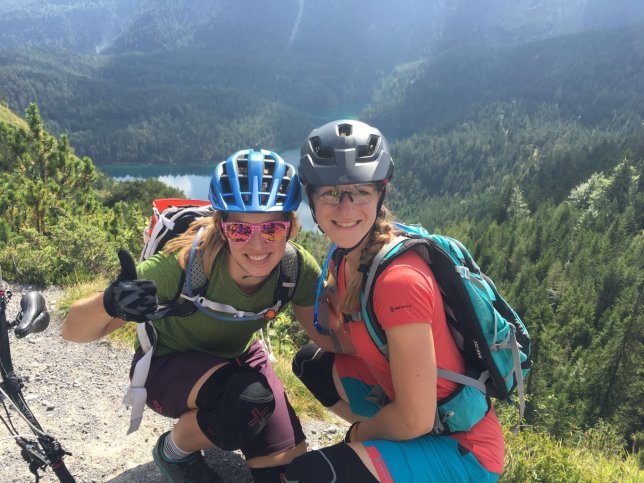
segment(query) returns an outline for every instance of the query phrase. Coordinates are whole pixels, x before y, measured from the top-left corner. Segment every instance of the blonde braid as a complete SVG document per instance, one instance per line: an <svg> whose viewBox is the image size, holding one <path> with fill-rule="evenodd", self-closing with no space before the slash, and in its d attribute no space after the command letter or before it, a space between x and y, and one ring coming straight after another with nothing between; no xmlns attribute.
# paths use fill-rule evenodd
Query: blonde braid
<svg viewBox="0 0 644 483"><path fill-rule="evenodd" d="M382 247L389 242L391 236L392 226L389 221L390 217L388 210L384 207L382 207L371 231L367 242L361 251L360 258L360 266L370 267L371 263ZM365 275L359 272L354 276L347 280L347 286L345 296L340 305L339 310L343 313L349 313L359 309L360 293L362 289L362 283Z"/></svg>

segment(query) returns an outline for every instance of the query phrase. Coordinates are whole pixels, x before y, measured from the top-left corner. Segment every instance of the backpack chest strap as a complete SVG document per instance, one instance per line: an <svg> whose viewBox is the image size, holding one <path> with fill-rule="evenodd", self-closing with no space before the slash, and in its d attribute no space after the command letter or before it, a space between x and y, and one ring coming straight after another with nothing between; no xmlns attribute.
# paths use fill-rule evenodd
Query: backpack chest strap
<svg viewBox="0 0 644 483"><path fill-rule="evenodd" d="M183 293L180 297L191 302L200 310L205 309L213 311L232 315L233 318L240 319L249 319L272 318L266 316L270 314L278 312L281 307L281 301L279 301L274 305L259 312L250 312L239 310L232 306L207 299L203 296L197 295L191 297Z"/></svg>
<svg viewBox="0 0 644 483"><path fill-rule="evenodd" d="M264 318L268 320L272 319L282 307L282 303L281 299L276 300L273 305L259 312L251 312L240 310L230 305L210 300L204 297L209 282L205 272L203 257L203 252L198 249L198 242L205 228L201 227L194 239L188 259L188 263L185 272L185 281L181 294L178 298L191 302L197 310L214 317L233 320L258 320ZM285 290L289 293L293 293L296 283L290 280L286 281L279 279L285 287L281 290ZM222 314L228 314L233 317L227 317ZM213 315L213 311L218 313Z"/></svg>

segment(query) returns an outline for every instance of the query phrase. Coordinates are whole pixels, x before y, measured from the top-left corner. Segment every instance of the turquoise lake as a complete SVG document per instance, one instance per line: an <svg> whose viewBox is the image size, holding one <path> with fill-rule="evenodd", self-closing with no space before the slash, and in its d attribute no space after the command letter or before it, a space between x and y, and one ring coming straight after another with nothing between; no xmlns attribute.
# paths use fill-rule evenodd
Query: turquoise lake
<svg viewBox="0 0 644 483"><path fill-rule="evenodd" d="M210 180L215 164L211 166L196 165L168 166L98 166L102 171L120 181L142 178L156 178L169 185L182 190L187 198L207 200ZM317 226L313 221L308 205L303 201L298 210L298 215L304 230L317 230ZM288 162L295 166L299 165L299 149L289 149L278 153Z"/></svg>

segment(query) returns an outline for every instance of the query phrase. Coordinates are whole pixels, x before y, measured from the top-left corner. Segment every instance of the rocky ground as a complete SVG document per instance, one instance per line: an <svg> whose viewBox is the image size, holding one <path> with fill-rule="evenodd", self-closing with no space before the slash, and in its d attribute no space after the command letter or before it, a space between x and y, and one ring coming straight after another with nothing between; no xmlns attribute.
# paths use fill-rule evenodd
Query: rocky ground
<svg viewBox="0 0 644 483"><path fill-rule="evenodd" d="M52 317L48 330L17 341L10 333L11 347L15 370L25 381L23 392L32 410L45 429L59 440L72 455L66 458L67 466L79 482L162 482L163 478L152 461L151 450L159 435L171 428L173 421L159 416L147 409L140 429L134 434L126 435L130 415L121 402L128 380L131 348L116 346L104 340L88 344L77 344L64 341L60 336L61 318L56 309L62 292L54 287L42 291ZM0 425L0 481L20 483L35 481L4 425ZM229 482L251 483L252 479L241 454L208 449L205 454L209 465ZM302 419L309 447L314 448L327 445L345 431L345 425ZM8 284L13 293L6 317L11 321L19 311L19 302L23 292L32 288ZM41 479L43 483L57 481L50 469ZM19 422L17 411L9 410L13 421ZM20 424L20 432L27 432L26 426Z"/></svg>

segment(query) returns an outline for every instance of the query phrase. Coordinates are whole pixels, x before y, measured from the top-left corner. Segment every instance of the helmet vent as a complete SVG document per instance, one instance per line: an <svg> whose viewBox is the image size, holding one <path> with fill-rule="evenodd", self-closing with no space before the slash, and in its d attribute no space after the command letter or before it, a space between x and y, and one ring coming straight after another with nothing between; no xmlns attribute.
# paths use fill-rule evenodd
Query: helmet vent
<svg viewBox="0 0 644 483"><path fill-rule="evenodd" d="M334 151L330 148L323 145L320 137L315 137L310 138L310 143L312 150L316 157L316 161L320 164L325 165L333 165Z"/></svg>
<svg viewBox="0 0 644 483"><path fill-rule="evenodd" d="M369 136L369 137L366 145L360 146L357 149L357 156L360 158L371 157L375 152L379 142L380 138L378 135L373 134Z"/></svg>
<svg viewBox="0 0 644 483"><path fill-rule="evenodd" d="M301 194L298 178L293 167L285 162L280 156L272 152L248 149L236 153L223 162L218 163L210 185L209 198L214 208L221 211L254 212L280 211L285 212L295 210L301 199Z"/></svg>
<svg viewBox="0 0 644 483"><path fill-rule="evenodd" d="M338 135L344 137L348 137L352 135L353 127L351 124L339 124L337 130L338 128Z"/></svg>

